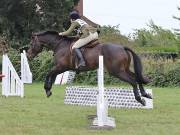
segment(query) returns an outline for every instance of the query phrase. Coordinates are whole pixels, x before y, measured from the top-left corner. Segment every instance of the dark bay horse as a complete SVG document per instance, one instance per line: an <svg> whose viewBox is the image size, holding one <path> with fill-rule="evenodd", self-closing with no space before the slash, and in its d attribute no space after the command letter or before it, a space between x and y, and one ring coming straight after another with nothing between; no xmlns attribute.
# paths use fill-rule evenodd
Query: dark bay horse
<svg viewBox="0 0 180 135"><path fill-rule="evenodd" d="M85 59L86 65L84 68L79 70L81 73L81 71L85 71L97 69L98 65L98 61L99 55L103 55L104 57L104 65L106 70L113 76L118 78L123 81L127 82L131 85L132 85L135 98L135 99L143 105L145 105L145 101L141 96L149 98L152 98L150 94L146 93L146 92L143 87L143 84L146 84L150 81L145 77L143 77L142 72L142 65L140 59L132 50L128 48L123 46L110 43L105 43L103 44L99 44L94 47L90 48L81 48L82 52ZM58 32L54 31L46 31L44 32L36 33L32 34L31 45L29 49L28 50L27 55L28 59L30 59L34 58L37 54L41 52L44 47L54 52L54 66L48 73L45 80L44 88L46 92L47 97L51 96L52 92L51 91L52 85L54 82L57 75L61 73L70 70L78 71L77 70L73 61L73 56L70 47L75 41L75 39L73 39L66 37L59 36ZM133 58L134 68L134 74L130 69L131 57ZM140 93L139 94L138 88L140 89Z"/></svg>

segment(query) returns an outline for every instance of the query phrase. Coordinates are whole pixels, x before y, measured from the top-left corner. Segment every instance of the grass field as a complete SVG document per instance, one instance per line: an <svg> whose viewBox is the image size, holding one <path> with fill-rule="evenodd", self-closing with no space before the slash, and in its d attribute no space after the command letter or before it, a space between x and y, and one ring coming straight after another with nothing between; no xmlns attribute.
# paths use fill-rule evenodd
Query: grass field
<svg viewBox="0 0 180 135"><path fill-rule="evenodd" d="M64 99L64 86L53 86L53 94L51 98L46 98L44 94L43 88L43 84L39 83L38 84L28 85L25 86L25 98L22 99L18 97L0 97L0 135L180 135L180 88L153 88L154 100L154 110L128 109L109 109L109 114L115 118L116 122L116 128L111 130L93 130L89 128L89 123L88 116L96 114L96 107L84 107L64 105L63 101Z"/></svg>

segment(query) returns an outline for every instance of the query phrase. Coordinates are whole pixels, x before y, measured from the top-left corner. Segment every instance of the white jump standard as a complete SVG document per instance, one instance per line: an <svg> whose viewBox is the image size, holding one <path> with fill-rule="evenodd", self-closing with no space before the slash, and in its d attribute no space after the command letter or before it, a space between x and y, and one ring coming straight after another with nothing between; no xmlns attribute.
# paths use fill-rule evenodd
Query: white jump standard
<svg viewBox="0 0 180 135"><path fill-rule="evenodd" d="M108 103L106 96L105 98L104 89L104 73L103 66L104 68L103 60L103 56L99 56L99 61L98 78L98 85L99 91L97 101L97 118L94 119L93 124L94 127L112 127L112 128L116 127L115 123L115 119L110 117L108 117L108 105L107 101Z"/></svg>
<svg viewBox="0 0 180 135"><path fill-rule="evenodd" d="M21 80L14 68L6 53L3 55L2 64L2 74L6 77L3 77L2 82L2 95L7 97L10 96L19 96L24 97L24 83L32 83L32 74L30 70L30 69L26 55L26 53L24 50L22 54L21 52Z"/></svg>
<svg viewBox="0 0 180 135"><path fill-rule="evenodd" d="M24 49L22 54L21 52L21 81L22 79L23 83L27 83L31 84L32 82L32 73L31 73L27 58L25 50Z"/></svg>
<svg viewBox="0 0 180 135"><path fill-rule="evenodd" d="M2 78L2 95L7 96L5 97L12 96L17 96L24 97L24 85L20 78L19 77L12 64L7 55L8 54L4 54L3 56L2 67L2 74L6 76Z"/></svg>

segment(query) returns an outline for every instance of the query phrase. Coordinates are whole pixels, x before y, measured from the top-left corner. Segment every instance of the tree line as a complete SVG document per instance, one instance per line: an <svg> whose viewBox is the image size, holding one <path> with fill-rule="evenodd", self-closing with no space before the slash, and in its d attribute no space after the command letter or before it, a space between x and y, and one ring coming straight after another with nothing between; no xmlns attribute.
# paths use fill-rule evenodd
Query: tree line
<svg viewBox="0 0 180 135"><path fill-rule="evenodd" d="M36 32L48 30L64 31L70 24L68 16L69 13L78 2L78 0L0 0L0 45L4 46L7 41L9 47L9 51L8 55L12 61L17 71L21 68L19 62L20 56L19 49L29 45L31 38L31 33ZM165 60L161 57L161 53L169 53L176 54L180 52L180 29L176 27L175 31L169 30L157 25L151 20L148 25L148 29L143 28L141 29L136 29L132 35L126 36L121 34L121 32L118 27L114 26L102 26L101 29L100 38L101 42L110 42L115 43L129 47L139 54L143 52L152 54L150 56L142 59L143 65L147 71L145 72L152 80L151 86L180 86L180 65L179 61ZM35 81L43 81L47 72L52 67L53 63L53 58L52 53L45 50L38 56L34 60L29 62ZM78 83L92 84L96 83L96 71L94 72L89 72L78 75L77 74L76 81ZM119 84L119 80L115 80L106 74L106 84ZM174 18L180 21L180 17L174 15L173 19ZM156 56L152 55L154 52ZM7 51L6 47L4 51ZM177 9L180 11L180 8ZM1 60L0 63L1 66Z"/></svg>
<svg viewBox="0 0 180 135"><path fill-rule="evenodd" d="M19 48L28 44L31 36L31 32L35 32L47 30L52 30L61 31L68 26L68 15L69 13L78 2L80 0L1 0L0 3L0 36L5 37L7 40L11 42L9 45L14 48Z"/></svg>

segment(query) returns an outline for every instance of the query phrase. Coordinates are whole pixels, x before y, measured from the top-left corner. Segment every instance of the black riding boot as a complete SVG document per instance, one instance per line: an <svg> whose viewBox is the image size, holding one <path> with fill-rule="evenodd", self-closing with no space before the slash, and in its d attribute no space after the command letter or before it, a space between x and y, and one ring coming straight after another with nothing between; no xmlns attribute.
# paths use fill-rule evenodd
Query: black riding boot
<svg viewBox="0 0 180 135"><path fill-rule="evenodd" d="M78 58L78 68L83 67L85 66L85 62L82 54L80 50L81 49L75 48L74 50L76 54L76 55Z"/></svg>

